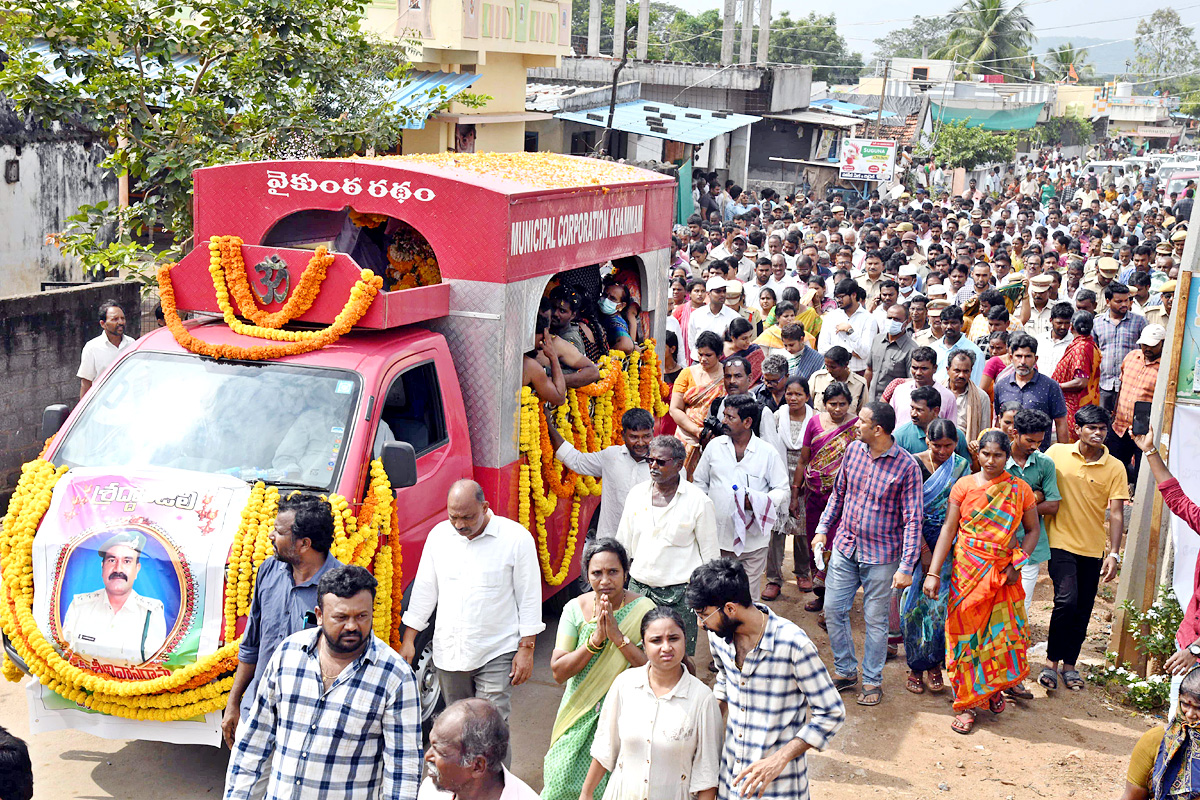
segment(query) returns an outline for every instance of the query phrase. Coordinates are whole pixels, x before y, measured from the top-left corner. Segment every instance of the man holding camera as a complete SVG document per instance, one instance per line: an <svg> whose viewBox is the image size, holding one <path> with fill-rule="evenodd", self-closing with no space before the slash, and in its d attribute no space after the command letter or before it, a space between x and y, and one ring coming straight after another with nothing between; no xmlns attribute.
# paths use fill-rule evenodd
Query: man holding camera
<svg viewBox="0 0 1200 800"><path fill-rule="evenodd" d="M713 439L705 449L691 481L712 500L717 513L718 541L723 556L737 559L746 568L752 594L757 594L766 566L771 531L779 509L785 509L790 497L790 483L786 468L774 445L753 434L760 415L765 419L769 417L752 397L744 392L725 397L722 413L725 434Z"/></svg>

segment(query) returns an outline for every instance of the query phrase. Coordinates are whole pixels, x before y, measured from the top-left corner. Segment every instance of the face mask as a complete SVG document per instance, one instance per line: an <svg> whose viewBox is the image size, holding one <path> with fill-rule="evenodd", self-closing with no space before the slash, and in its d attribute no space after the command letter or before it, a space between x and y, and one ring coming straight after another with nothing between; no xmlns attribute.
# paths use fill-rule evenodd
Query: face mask
<svg viewBox="0 0 1200 800"><path fill-rule="evenodd" d="M601 312L607 315L612 315L616 313L617 309L616 303L609 298L605 297L599 301L598 306Z"/></svg>
<svg viewBox="0 0 1200 800"><path fill-rule="evenodd" d="M904 323L897 320L890 320L888 327L888 334L894 336L900 335L904 328Z"/></svg>

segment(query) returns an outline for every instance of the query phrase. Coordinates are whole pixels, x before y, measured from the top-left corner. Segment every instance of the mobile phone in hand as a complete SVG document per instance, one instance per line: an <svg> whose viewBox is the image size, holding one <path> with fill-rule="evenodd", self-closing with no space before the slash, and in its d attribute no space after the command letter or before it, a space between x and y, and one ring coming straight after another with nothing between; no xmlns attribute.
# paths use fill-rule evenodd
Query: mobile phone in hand
<svg viewBox="0 0 1200 800"><path fill-rule="evenodd" d="M1134 405L1131 433L1132 436L1142 436L1148 434L1150 429L1150 418L1152 403L1147 401L1137 401Z"/></svg>

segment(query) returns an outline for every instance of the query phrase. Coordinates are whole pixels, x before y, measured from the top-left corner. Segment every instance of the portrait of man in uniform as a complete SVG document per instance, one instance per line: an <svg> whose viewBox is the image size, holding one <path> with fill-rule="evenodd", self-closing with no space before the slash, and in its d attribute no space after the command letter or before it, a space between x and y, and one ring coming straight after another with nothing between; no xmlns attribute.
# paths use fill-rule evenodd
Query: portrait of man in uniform
<svg viewBox="0 0 1200 800"><path fill-rule="evenodd" d="M71 650L80 655L120 664L135 665L145 663L159 651L166 639L166 624L163 601L142 595L133 589L141 566L140 560L146 544L146 536L135 530L126 529L118 532L103 543L98 551L103 589L74 595L68 607L62 626L62 634Z"/></svg>

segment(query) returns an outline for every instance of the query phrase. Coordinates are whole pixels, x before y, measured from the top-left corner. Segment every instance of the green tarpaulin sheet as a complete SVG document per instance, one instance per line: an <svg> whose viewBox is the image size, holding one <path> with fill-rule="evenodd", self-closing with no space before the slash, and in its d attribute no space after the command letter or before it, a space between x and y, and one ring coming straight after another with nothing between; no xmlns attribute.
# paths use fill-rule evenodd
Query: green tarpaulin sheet
<svg viewBox="0 0 1200 800"><path fill-rule="evenodd" d="M1044 107L1043 103L1022 106L1005 109L978 109L950 107L932 103L930 112L933 120L948 123L968 120L969 126L980 126L989 131L1025 130L1033 128Z"/></svg>
<svg viewBox="0 0 1200 800"><path fill-rule="evenodd" d="M687 224L687 219L695 212L695 208L692 196L692 162L690 159L683 162L679 167L679 173L677 191L677 213L676 224Z"/></svg>

